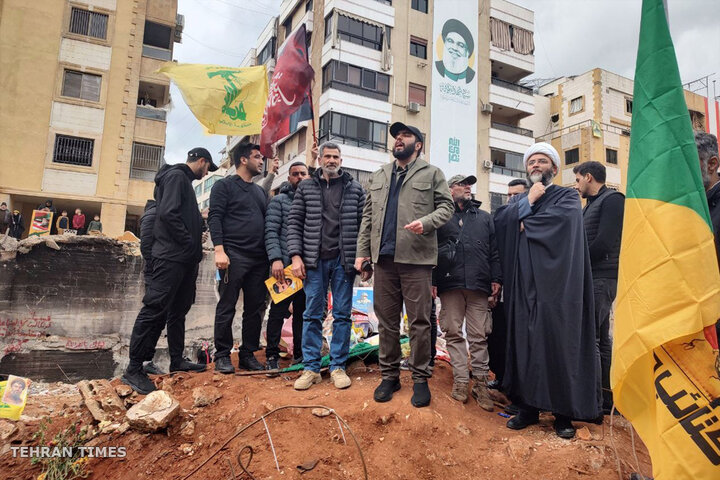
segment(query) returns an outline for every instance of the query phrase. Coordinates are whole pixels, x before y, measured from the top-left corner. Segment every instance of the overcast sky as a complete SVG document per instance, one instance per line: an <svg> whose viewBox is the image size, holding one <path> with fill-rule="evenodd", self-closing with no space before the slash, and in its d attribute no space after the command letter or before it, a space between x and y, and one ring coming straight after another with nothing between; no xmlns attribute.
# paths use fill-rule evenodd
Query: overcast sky
<svg viewBox="0 0 720 480"><path fill-rule="evenodd" d="M598 67L632 78L634 72L639 30L641 0L511 0L535 12L535 73L532 77L547 78L579 74ZM179 0L178 12L186 16L183 43L175 45L174 58L182 63L202 63L237 66L255 42L271 17L278 14L281 0ZM720 95L720 0L668 0L670 26L683 83L710 75L710 96ZM173 163L184 161L187 151L196 146L203 146L209 149L215 159L219 159L219 150L225 146L225 136L204 134L202 128L184 103L178 89L173 84L171 91L173 101L168 120L166 148L166 162ZM714 94L712 80L717 83Z"/></svg>

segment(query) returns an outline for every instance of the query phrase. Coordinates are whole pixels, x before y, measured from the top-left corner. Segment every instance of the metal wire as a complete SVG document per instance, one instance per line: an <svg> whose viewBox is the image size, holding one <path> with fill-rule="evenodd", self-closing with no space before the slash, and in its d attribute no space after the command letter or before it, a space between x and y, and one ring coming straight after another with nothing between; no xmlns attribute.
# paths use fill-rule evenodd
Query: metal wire
<svg viewBox="0 0 720 480"><path fill-rule="evenodd" d="M271 436L266 422L265 421L264 417L262 418L265 429L268 436L271 448L274 458L276 464L276 468L279 472L280 470L279 465Z"/></svg>
<svg viewBox="0 0 720 480"><path fill-rule="evenodd" d="M259 418L241 428L241 429L225 441L219 448L204 461L182 479L183 480L189 479L221 452L231 442L251 427L273 414L281 410L297 408L298 409L309 409L320 408L328 410L335 415L336 419L348 430L357 448L363 468L364 478L368 479L367 465L365 461L363 453L358 440L351 428L343 418L332 408L322 405L286 405L274 409Z"/></svg>

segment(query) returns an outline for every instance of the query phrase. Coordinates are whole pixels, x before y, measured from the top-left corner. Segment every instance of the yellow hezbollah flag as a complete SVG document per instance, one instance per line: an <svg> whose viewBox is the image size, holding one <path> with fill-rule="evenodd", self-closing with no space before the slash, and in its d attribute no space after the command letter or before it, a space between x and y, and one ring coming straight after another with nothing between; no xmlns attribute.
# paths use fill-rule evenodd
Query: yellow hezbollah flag
<svg viewBox="0 0 720 480"><path fill-rule="evenodd" d="M635 77L627 192L620 262L611 383L619 411L630 420L641 436L651 455L654 477L658 480L720 479L720 375L715 364L717 341L712 327L720 315L720 281L708 208L700 172L698 156L662 0L644 0Z"/></svg>
<svg viewBox="0 0 720 480"><path fill-rule="evenodd" d="M235 135L247 135L260 134L263 114L268 94L268 83L265 65L240 68L198 64L179 64L172 62L167 62L157 71L166 75L174 81L180 90L186 103L197 119L210 134Z"/></svg>

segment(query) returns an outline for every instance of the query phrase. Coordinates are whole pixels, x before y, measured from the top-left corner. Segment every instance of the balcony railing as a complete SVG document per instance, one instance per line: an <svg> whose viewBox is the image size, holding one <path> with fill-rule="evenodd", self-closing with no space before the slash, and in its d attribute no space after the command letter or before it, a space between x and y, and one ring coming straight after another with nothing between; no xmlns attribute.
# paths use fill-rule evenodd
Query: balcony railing
<svg viewBox="0 0 720 480"><path fill-rule="evenodd" d="M141 105L137 105L136 112L136 117L144 118L152 120L166 121L167 111L164 109Z"/></svg>
<svg viewBox="0 0 720 480"><path fill-rule="evenodd" d="M532 95L533 91L532 89L524 86L503 80L493 77L491 79L491 83L500 87L509 89L523 94Z"/></svg>
<svg viewBox="0 0 720 480"><path fill-rule="evenodd" d="M533 133L532 130L526 129L519 127L500 123L496 122L491 122L491 127L499 130L520 135L528 137L533 137Z"/></svg>
<svg viewBox="0 0 720 480"><path fill-rule="evenodd" d="M491 172L512 177L519 178L524 178L526 174L524 171L510 168L498 165L493 165Z"/></svg>
<svg viewBox="0 0 720 480"><path fill-rule="evenodd" d="M172 60L172 54L171 50L155 47L148 45L143 45L142 56L143 56L160 60L168 61Z"/></svg>

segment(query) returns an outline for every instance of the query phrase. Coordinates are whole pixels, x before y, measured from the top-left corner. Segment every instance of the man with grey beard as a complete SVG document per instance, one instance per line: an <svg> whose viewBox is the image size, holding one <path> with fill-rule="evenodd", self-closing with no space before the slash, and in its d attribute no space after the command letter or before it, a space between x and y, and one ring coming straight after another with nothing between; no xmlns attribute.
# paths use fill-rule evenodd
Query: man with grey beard
<svg viewBox="0 0 720 480"><path fill-rule="evenodd" d="M515 196L495 213L495 227L503 273L505 311L508 325L506 363L502 386L512 399L520 403L519 412L506 423L508 428L519 430L538 422L539 411L551 411L555 417L554 427L557 435L563 438L572 438L576 434L571 419L594 419L599 416L601 402L600 361L596 346L594 303L589 251L585 236L580 198L574 190L552 184L560 163L558 152L548 143L536 143L523 155L527 173L532 186L528 192Z"/></svg>

